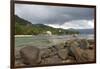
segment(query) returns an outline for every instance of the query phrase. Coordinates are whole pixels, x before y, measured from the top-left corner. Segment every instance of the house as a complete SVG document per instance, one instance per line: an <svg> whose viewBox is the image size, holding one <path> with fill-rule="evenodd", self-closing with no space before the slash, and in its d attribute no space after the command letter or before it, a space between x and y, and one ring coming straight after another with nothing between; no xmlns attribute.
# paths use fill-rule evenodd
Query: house
<svg viewBox="0 0 100 69"><path fill-rule="evenodd" d="M52 35L52 32L50 31L46 31L46 34L50 36Z"/></svg>

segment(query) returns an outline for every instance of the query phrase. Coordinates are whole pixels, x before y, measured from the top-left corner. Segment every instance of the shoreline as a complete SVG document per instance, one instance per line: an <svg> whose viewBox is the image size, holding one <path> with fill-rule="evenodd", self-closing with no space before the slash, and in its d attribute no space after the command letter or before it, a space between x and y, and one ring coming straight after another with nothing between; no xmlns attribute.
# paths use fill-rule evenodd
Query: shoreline
<svg viewBox="0 0 100 69"><path fill-rule="evenodd" d="M94 39L94 35L93 34L89 34L85 35L86 34L81 34L79 35L75 36L77 37L73 37L73 35L16 35L13 37L18 38L24 37L22 38L26 37L24 38L28 37L32 38L30 37L38 38L36 37L41 38L42 37L43 38L56 39L66 39L64 38L71 39L75 38L82 39Z"/></svg>
<svg viewBox="0 0 100 69"><path fill-rule="evenodd" d="M13 37L32 37L34 35L16 35Z"/></svg>

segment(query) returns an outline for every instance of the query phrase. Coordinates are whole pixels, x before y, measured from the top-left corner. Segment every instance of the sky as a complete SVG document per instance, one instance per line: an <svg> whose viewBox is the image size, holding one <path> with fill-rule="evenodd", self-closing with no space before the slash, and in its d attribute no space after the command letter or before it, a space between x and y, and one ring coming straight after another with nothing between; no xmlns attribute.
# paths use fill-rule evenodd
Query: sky
<svg viewBox="0 0 100 69"><path fill-rule="evenodd" d="M59 28L67 29L71 28L78 29L89 29L94 28L94 8L90 8L76 7L69 7L57 6L41 5L37 5L21 4L15 4L15 15L17 15L22 18L32 23L33 24L44 24L52 27Z"/></svg>

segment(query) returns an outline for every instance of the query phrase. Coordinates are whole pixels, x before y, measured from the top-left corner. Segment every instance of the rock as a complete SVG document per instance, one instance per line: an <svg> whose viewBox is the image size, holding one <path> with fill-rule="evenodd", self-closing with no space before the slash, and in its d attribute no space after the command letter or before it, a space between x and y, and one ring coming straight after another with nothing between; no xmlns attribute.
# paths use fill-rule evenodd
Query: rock
<svg viewBox="0 0 100 69"><path fill-rule="evenodd" d="M67 59L68 57L68 50L66 49L62 49L58 51L58 56L63 60Z"/></svg>
<svg viewBox="0 0 100 69"><path fill-rule="evenodd" d="M54 47L50 47L48 48L41 49L40 56L41 54L40 58L41 56L41 63L39 64L44 63L46 62L47 65L47 63L45 59L50 58L56 55L58 53L52 48Z"/></svg>
<svg viewBox="0 0 100 69"><path fill-rule="evenodd" d="M77 46L78 48L79 44L77 41L73 40L69 40L65 42L65 46L68 47L73 46Z"/></svg>
<svg viewBox="0 0 100 69"><path fill-rule="evenodd" d="M86 49L88 50L84 51L84 53L88 54L86 55L82 55L86 58L88 59L86 60L91 61L95 61L95 50ZM87 58L87 57L88 57L89 58Z"/></svg>
<svg viewBox="0 0 100 69"><path fill-rule="evenodd" d="M79 45L80 43L79 47L82 49L88 49L89 47L89 43L86 39L82 39L81 41L80 39Z"/></svg>
<svg viewBox="0 0 100 69"><path fill-rule="evenodd" d="M78 47L79 45L80 44L76 41L71 41L70 44L71 47Z"/></svg>
<svg viewBox="0 0 100 69"><path fill-rule="evenodd" d="M95 46L94 45L89 45L89 48L87 48L91 50L95 49Z"/></svg>
<svg viewBox="0 0 100 69"><path fill-rule="evenodd" d="M95 41L93 40L88 40L89 45L94 45L95 43Z"/></svg>
<svg viewBox="0 0 100 69"><path fill-rule="evenodd" d="M74 58L75 56L76 62L86 62L87 61L86 57L85 57L82 55L84 51L78 47L74 46L72 47L70 47L71 53L72 51ZM87 58L88 58L88 57L87 56Z"/></svg>
<svg viewBox="0 0 100 69"><path fill-rule="evenodd" d="M75 60L68 59L63 61L61 62L63 63L75 63Z"/></svg>
<svg viewBox="0 0 100 69"><path fill-rule="evenodd" d="M22 48L20 51L21 58L23 63L24 63L28 65L34 65L38 64L39 60L38 61L39 57L39 49L33 46L29 46Z"/></svg>
<svg viewBox="0 0 100 69"><path fill-rule="evenodd" d="M84 51L81 55L84 59L88 60L89 59L89 55L85 52Z"/></svg>
<svg viewBox="0 0 100 69"><path fill-rule="evenodd" d="M48 64L46 65L51 64L58 64L62 62L62 60L56 55L50 57L43 59L45 60L42 60L41 64Z"/></svg>
<svg viewBox="0 0 100 69"><path fill-rule="evenodd" d="M65 47L64 48L67 48L67 53L66 54L67 54L67 56L71 56L71 57L74 57L74 59L77 63L80 63L80 62L87 62L89 58L88 56L89 54L87 54L86 50L87 50L89 44L88 44L88 41L84 39L81 40L69 40L65 42ZM61 56L59 57L64 60L65 59L65 55L64 55L64 58L62 53L62 50L60 54ZM64 61L64 62L67 62L67 61ZM68 60L69 61L70 59ZM65 54L65 53L64 53Z"/></svg>
<svg viewBox="0 0 100 69"><path fill-rule="evenodd" d="M40 50L41 52L40 51L41 58L45 58L49 57L51 52L53 51L49 50L51 49L45 48Z"/></svg>
<svg viewBox="0 0 100 69"><path fill-rule="evenodd" d="M70 46L70 40L67 40L65 43L66 48L67 47Z"/></svg>
<svg viewBox="0 0 100 69"><path fill-rule="evenodd" d="M60 44L52 46L53 50L55 51L56 50L57 51L61 49L64 49L64 45L65 44L61 43Z"/></svg>
<svg viewBox="0 0 100 69"><path fill-rule="evenodd" d="M15 65L15 67L23 66L27 66L23 63L22 62L19 58L19 60L16 60Z"/></svg>
<svg viewBox="0 0 100 69"><path fill-rule="evenodd" d="M15 51L15 58L16 60L21 58L20 55L19 51Z"/></svg>
<svg viewBox="0 0 100 69"><path fill-rule="evenodd" d="M56 45L49 47L48 49L52 51L50 52L56 52L57 50Z"/></svg>

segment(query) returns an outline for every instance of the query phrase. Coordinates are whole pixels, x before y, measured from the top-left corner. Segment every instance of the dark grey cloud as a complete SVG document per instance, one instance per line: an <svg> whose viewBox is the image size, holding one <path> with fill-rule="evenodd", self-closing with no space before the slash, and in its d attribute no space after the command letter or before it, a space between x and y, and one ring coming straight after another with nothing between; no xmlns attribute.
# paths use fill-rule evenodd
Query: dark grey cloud
<svg viewBox="0 0 100 69"><path fill-rule="evenodd" d="M70 7L62 7L50 6L32 5L20 4L16 4L15 7L15 14L33 23L36 23L34 22L39 23L61 23L72 20L84 20L82 19L87 20L92 20L94 17L94 9L92 8L84 8Z"/></svg>
<svg viewBox="0 0 100 69"><path fill-rule="evenodd" d="M15 14L22 18L27 20L34 24L36 23L49 24L57 24L61 25L65 23L72 23L70 22L74 23L71 21L77 21L77 24L78 22L80 26L84 24L79 23L81 19L81 21L84 20L82 21L86 20L87 22L89 21L93 21L94 19L94 9L92 8L86 8L72 7L64 7L52 6L38 5L34 5L20 4L15 4Z"/></svg>

